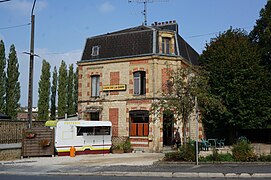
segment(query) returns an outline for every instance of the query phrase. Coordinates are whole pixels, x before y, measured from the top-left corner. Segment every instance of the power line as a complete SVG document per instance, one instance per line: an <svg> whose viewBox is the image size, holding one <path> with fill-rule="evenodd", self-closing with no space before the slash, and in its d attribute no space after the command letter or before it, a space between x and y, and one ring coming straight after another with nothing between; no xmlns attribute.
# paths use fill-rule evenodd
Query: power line
<svg viewBox="0 0 271 180"><path fill-rule="evenodd" d="M193 35L186 38L193 38L205 36L217 34L221 32L222 31L218 31L217 32L207 33L205 34ZM248 26L239 28L237 29L245 29L250 28L255 26Z"/></svg>
<svg viewBox="0 0 271 180"><path fill-rule="evenodd" d="M0 30L3 30L15 28L26 26L32 25L30 24L32 23L29 23L25 24L18 25L6 27L0 27ZM1 1L0 0L0 2L1 2Z"/></svg>

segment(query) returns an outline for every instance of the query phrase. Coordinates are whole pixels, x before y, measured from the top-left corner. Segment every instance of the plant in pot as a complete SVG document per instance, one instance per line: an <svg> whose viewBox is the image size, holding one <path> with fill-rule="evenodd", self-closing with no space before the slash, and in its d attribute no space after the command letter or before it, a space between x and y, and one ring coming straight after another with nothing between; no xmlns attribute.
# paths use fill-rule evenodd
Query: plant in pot
<svg viewBox="0 0 271 180"><path fill-rule="evenodd" d="M50 145L51 144L49 140L45 139L40 141L40 145L43 147L49 147Z"/></svg>
<svg viewBox="0 0 271 180"><path fill-rule="evenodd" d="M36 136L36 132L34 131L26 131L28 132L24 132L24 136L27 138L34 138Z"/></svg>
<svg viewBox="0 0 271 180"><path fill-rule="evenodd" d="M133 150L131 146L131 143L129 139L127 139L123 144L123 149L125 153L131 153Z"/></svg>
<svg viewBox="0 0 271 180"><path fill-rule="evenodd" d="M112 153L115 154L120 153L124 153L123 144L119 144L117 145L113 145L111 148Z"/></svg>

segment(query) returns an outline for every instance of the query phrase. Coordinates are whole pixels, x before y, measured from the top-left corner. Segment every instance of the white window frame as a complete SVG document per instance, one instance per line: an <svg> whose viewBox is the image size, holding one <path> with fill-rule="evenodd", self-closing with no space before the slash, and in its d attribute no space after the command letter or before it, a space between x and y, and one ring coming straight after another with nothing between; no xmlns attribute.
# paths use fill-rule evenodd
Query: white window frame
<svg viewBox="0 0 271 180"><path fill-rule="evenodd" d="M100 93L100 76L98 75L93 75L95 76L91 76L91 97L99 97Z"/></svg>
<svg viewBox="0 0 271 180"><path fill-rule="evenodd" d="M146 93L146 72L144 71L136 71L138 72L134 72L133 76L134 82L134 95L145 95Z"/></svg>
<svg viewBox="0 0 271 180"><path fill-rule="evenodd" d="M99 51L100 47L98 46L93 46L92 48L92 52L91 56L98 56L99 55Z"/></svg>

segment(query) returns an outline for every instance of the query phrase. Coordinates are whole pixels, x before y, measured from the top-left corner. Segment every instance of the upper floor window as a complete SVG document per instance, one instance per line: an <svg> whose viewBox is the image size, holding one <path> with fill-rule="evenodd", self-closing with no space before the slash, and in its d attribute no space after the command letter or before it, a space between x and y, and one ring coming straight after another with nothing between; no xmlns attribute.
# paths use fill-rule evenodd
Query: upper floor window
<svg viewBox="0 0 271 180"><path fill-rule="evenodd" d="M137 95L142 95L146 94L146 73L143 71L137 71L139 72L135 72L134 75L134 94Z"/></svg>
<svg viewBox="0 0 271 180"><path fill-rule="evenodd" d="M92 49L92 54L90 55L94 56L98 56L99 55L99 51L100 47L98 46L93 46Z"/></svg>
<svg viewBox="0 0 271 180"><path fill-rule="evenodd" d="M167 38L163 37L162 40L162 53L165 54L170 54L170 38Z"/></svg>
<svg viewBox="0 0 271 180"><path fill-rule="evenodd" d="M91 97L99 97L100 89L100 76L96 75L95 76L91 76Z"/></svg>

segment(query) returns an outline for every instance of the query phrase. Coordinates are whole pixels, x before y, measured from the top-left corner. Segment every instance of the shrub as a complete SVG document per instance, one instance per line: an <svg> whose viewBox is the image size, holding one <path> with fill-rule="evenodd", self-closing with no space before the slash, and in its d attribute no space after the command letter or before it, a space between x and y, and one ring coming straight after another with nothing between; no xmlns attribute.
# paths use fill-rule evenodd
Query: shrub
<svg viewBox="0 0 271 180"><path fill-rule="evenodd" d="M258 160L262 162L271 162L271 154L269 155L260 155L259 159Z"/></svg>
<svg viewBox="0 0 271 180"><path fill-rule="evenodd" d="M239 139L236 144L233 145L232 152L233 156L236 161L248 162L252 161L256 161L257 157L253 151L253 149L250 142L245 138L239 138Z"/></svg>
<svg viewBox="0 0 271 180"><path fill-rule="evenodd" d="M213 149L213 154L209 155L205 157L201 157L200 156L199 161L204 162L212 162L216 161L225 162L232 162L234 161L233 156L229 153L223 154L219 154L216 149Z"/></svg>
<svg viewBox="0 0 271 180"><path fill-rule="evenodd" d="M171 152L165 153L165 155L164 160L167 161L181 161L182 157L181 159L181 155L179 151L175 152Z"/></svg>
<svg viewBox="0 0 271 180"><path fill-rule="evenodd" d="M179 149L179 153L180 152L182 157L184 161L188 161L192 162L190 161L195 161L195 148L193 144L188 144L183 146L182 145Z"/></svg>
<svg viewBox="0 0 271 180"><path fill-rule="evenodd" d="M129 139L127 139L123 144L123 149L125 153L133 152L132 151L131 144Z"/></svg>
<svg viewBox="0 0 271 180"><path fill-rule="evenodd" d="M164 160L167 161L186 161L191 162L195 160L195 149L193 145L189 144L186 145L182 146L177 150L179 151L175 152L170 152L165 154L165 156Z"/></svg>

